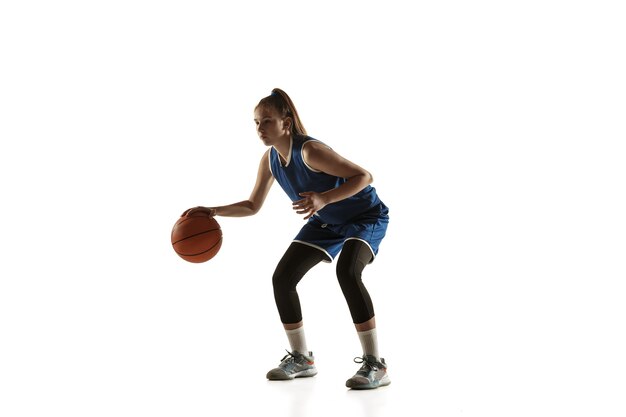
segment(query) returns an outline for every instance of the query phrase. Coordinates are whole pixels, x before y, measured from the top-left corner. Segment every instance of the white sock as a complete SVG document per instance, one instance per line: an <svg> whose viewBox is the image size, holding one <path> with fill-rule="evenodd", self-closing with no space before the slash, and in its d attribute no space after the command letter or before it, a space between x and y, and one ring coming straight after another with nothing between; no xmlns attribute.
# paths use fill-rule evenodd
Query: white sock
<svg viewBox="0 0 626 417"><path fill-rule="evenodd" d="M285 330L287 335L288 340L292 351L296 351L307 356L309 353L307 348L306 339L303 326L299 327L300 328L289 330Z"/></svg>
<svg viewBox="0 0 626 417"><path fill-rule="evenodd" d="M378 349L377 335L376 328L365 331L357 332L363 351L363 355L369 355L373 356L378 360L380 360Z"/></svg>

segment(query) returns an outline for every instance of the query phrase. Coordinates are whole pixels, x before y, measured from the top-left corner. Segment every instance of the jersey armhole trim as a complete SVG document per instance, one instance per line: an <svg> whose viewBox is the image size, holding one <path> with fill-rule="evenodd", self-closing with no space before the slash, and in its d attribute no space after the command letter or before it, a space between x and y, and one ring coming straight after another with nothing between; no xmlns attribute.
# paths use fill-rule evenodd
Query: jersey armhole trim
<svg viewBox="0 0 626 417"><path fill-rule="evenodd" d="M313 172L317 173L321 173L323 171L317 170L308 165L304 157L303 151L306 144L310 142L316 142L320 143L325 146L327 146L320 141L316 139L309 139L303 143L300 150L301 154L301 158L303 163L306 168Z"/></svg>

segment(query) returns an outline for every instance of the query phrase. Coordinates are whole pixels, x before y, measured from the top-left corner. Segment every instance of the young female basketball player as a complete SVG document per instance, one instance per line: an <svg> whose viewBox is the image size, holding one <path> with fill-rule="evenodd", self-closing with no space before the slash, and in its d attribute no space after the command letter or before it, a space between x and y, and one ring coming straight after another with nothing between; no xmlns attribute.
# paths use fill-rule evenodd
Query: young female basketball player
<svg viewBox="0 0 626 417"><path fill-rule="evenodd" d="M330 262L340 253L336 266L337 277L346 300L363 350L363 355L354 359L362 365L356 374L345 383L351 389L371 389L390 384L385 360L379 356L373 303L361 279L363 268L374 260L388 224L388 209L379 198L375 189L371 187L372 175L361 167L339 155L322 142L309 137L289 96L281 89L274 89L270 95L260 100L254 111L254 119L259 137L269 148L261 158L255 185L248 200L227 205L214 207L198 207L185 211L184 216L200 210L214 216L248 216L256 214L260 209L275 179L292 201L293 209L307 221L295 238L278 264L273 276L273 285L276 304L291 348L278 367L269 371L266 377L271 380L285 380L316 375L313 354L308 349L305 336L299 299L296 287L303 276L320 261Z"/></svg>

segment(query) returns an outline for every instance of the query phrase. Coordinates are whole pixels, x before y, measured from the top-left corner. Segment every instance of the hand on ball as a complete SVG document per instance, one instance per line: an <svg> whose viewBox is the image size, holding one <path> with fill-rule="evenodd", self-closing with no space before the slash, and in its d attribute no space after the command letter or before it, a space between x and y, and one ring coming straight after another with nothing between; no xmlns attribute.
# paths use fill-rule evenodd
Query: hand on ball
<svg viewBox="0 0 626 417"><path fill-rule="evenodd" d="M198 207L191 208L185 211L181 216L182 217L186 217L194 214L195 213L206 213L208 216L213 217L216 215L216 210L217 209L208 207L200 206L196 206Z"/></svg>

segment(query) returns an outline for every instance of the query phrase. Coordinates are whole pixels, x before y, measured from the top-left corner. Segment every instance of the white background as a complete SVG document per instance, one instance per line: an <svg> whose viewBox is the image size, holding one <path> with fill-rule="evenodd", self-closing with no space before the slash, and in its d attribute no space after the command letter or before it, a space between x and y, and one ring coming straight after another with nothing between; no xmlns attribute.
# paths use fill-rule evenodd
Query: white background
<svg viewBox="0 0 626 417"><path fill-rule="evenodd" d="M374 2L370 1L260 2L129 1L5 1L0 6L0 153L2 237L0 241L0 416L193 416L257 414L279 416L360 415L508 415L622 415L626 412L625 263L626 208L624 151L626 102L625 15L617 1L500 1ZM168 240L173 223L188 206L228 204L248 197L264 147L255 134L251 110L275 86L290 93L310 134L372 172L381 198L390 207L391 223L377 260L363 274L376 306L381 352L388 362L392 385L378 391L355 393L342 385L359 367L350 361L361 351L331 265L321 264L299 286L310 348L316 353L319 376L284 384L266 382L265 372L278 363L287 345L272 298L271 277L274 266L302 223L277 185L259 215L247 218L219 218L225 236L221 252L207 264L188 264L175 255Z"/></svg>

